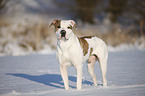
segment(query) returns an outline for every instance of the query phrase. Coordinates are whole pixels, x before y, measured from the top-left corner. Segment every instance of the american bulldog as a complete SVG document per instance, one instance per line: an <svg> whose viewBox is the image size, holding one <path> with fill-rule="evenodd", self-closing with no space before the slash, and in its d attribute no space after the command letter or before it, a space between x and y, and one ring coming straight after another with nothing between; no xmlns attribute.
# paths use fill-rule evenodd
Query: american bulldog
<svg viewBox="0 0 145 96"><path fill-rule="evenodd" d="M103 80L103 86L107 86L106 74L107 70L107 66L108 52L107 47L103 40L99 39L98 37L92 36L78 37L74 34L72 29L76 27L76 23L72 20L54 20L51 24L50 26L54 25L55 27L55 29L57 40L56 56L60 65L60 70L62 78L64 82L65 89L68 90L69 88L68 79L67 66L73 66L76 68L77 76L77 88L78 90L82 89L82 74L83 62L87 61L88 71L93 80L95 86L96 85L97 87L97 82L95 73L94 72L94 65L96 61L98 61L100 66Z"/></svg>

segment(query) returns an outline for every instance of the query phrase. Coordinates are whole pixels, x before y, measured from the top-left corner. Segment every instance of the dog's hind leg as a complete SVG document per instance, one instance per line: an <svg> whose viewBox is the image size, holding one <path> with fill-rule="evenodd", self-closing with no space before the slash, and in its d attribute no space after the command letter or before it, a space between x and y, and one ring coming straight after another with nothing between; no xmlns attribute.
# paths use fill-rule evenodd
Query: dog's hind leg
<svg viewBox="0 0 145 96"><path fill-rule="evenodd" d="M64 82L65 90L69 90L68 78L67 67L65 66L60 66L60 70L62 78Z"/></svg>
<svg viewBox="0 0 145 96"><path fill-rule="evenodd" d="M106 87L107 85L106 73L107 71L107 59L106 61L104 60L100 60L100 62L99 62L102 74L103 82L103 86Z"/></svg>
<svg viewBox="0 0 145 96"><path fill-rule="evenodd" d="M93 80L95 86L97 86L97 82L95 73L94 72L94 65L96 61L96 57L93 55L89 57L88 64L88 71Z"/></svg>

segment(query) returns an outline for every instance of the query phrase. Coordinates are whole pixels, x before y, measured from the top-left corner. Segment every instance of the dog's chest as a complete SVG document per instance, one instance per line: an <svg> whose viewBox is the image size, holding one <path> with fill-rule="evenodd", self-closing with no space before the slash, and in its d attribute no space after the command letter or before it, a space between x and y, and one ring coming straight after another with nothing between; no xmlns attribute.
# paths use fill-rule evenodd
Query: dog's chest
<svg viewBox="0 0 145 96"><path fill-rule="evenodd" d="M80 54L80 49L76 41L74 40L75 41L63 42L58 43L57 48L57 52L67 59L69 60L73 58L74 57L79 56L76 54Z"/></svg>
<svg viewBox="0 0 145 96"><path fill-rule="evenodd" d="M77 60L81 60L83 62L87 60L88 60L89 56L90 56L92 51L93 51L91 46L89 45L91 45L89 41L88 43L87 39L86 41L82 39L81 40L77 39L74 39L76 40L72 42L69 42L65 43L67 42L62 42L58 44L58 49L57 50L59 54L60 54L68 60L70 60L70 61L74 59L75 57Z"/></svg>

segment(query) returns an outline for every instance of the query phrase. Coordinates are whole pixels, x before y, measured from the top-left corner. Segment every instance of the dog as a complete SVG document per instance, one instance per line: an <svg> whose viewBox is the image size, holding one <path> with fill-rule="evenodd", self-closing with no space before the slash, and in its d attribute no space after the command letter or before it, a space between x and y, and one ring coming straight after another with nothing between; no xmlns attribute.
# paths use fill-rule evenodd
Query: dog
<svg viewBox="0 0 145 96"><path fill-rule="evenodd" d="M104 41L103 40L98 38L99 37L92 36L78 37L73 33L73 29L76 28L76 24L74 20L55 20L50 24L50 28L53 24L55 26L55 30L57 39L56 56L60 65L60 70L62 79L63 79L65 90L68 90L69 88L68 79L67 66L73 66L76 68L77 76L77 90L81 90L82 88L82 74L83 62L86 61L87 63L88 71L93 80L95 86L97 86L97 82L95 73L94 72L94 65L97 60L98 60L101 70L103 81L103 86L107 86L107 81L106 76L107 70L107 66L108 52L107 47Z"/></svg>

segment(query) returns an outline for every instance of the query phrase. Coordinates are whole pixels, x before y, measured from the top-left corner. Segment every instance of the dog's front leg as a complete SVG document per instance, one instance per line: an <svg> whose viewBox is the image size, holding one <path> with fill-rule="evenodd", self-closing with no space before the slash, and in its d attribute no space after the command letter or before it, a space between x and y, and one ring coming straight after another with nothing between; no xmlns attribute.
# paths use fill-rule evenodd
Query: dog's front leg
<svg viewBox="0 0 145 96"><path fill-rule="evenodd" d="M64 82L65 90L69 90L68 78L67 67L65 66L60 66L60 70L62 78Z"/></svg>
<svg viewBox="0 0 145 96"><path fill-rule="evenodd" d="M76 68L77 72L77 90L81 90L82 88L82 66L83 68L82 63L80 66L79 64Z"/></svg>

